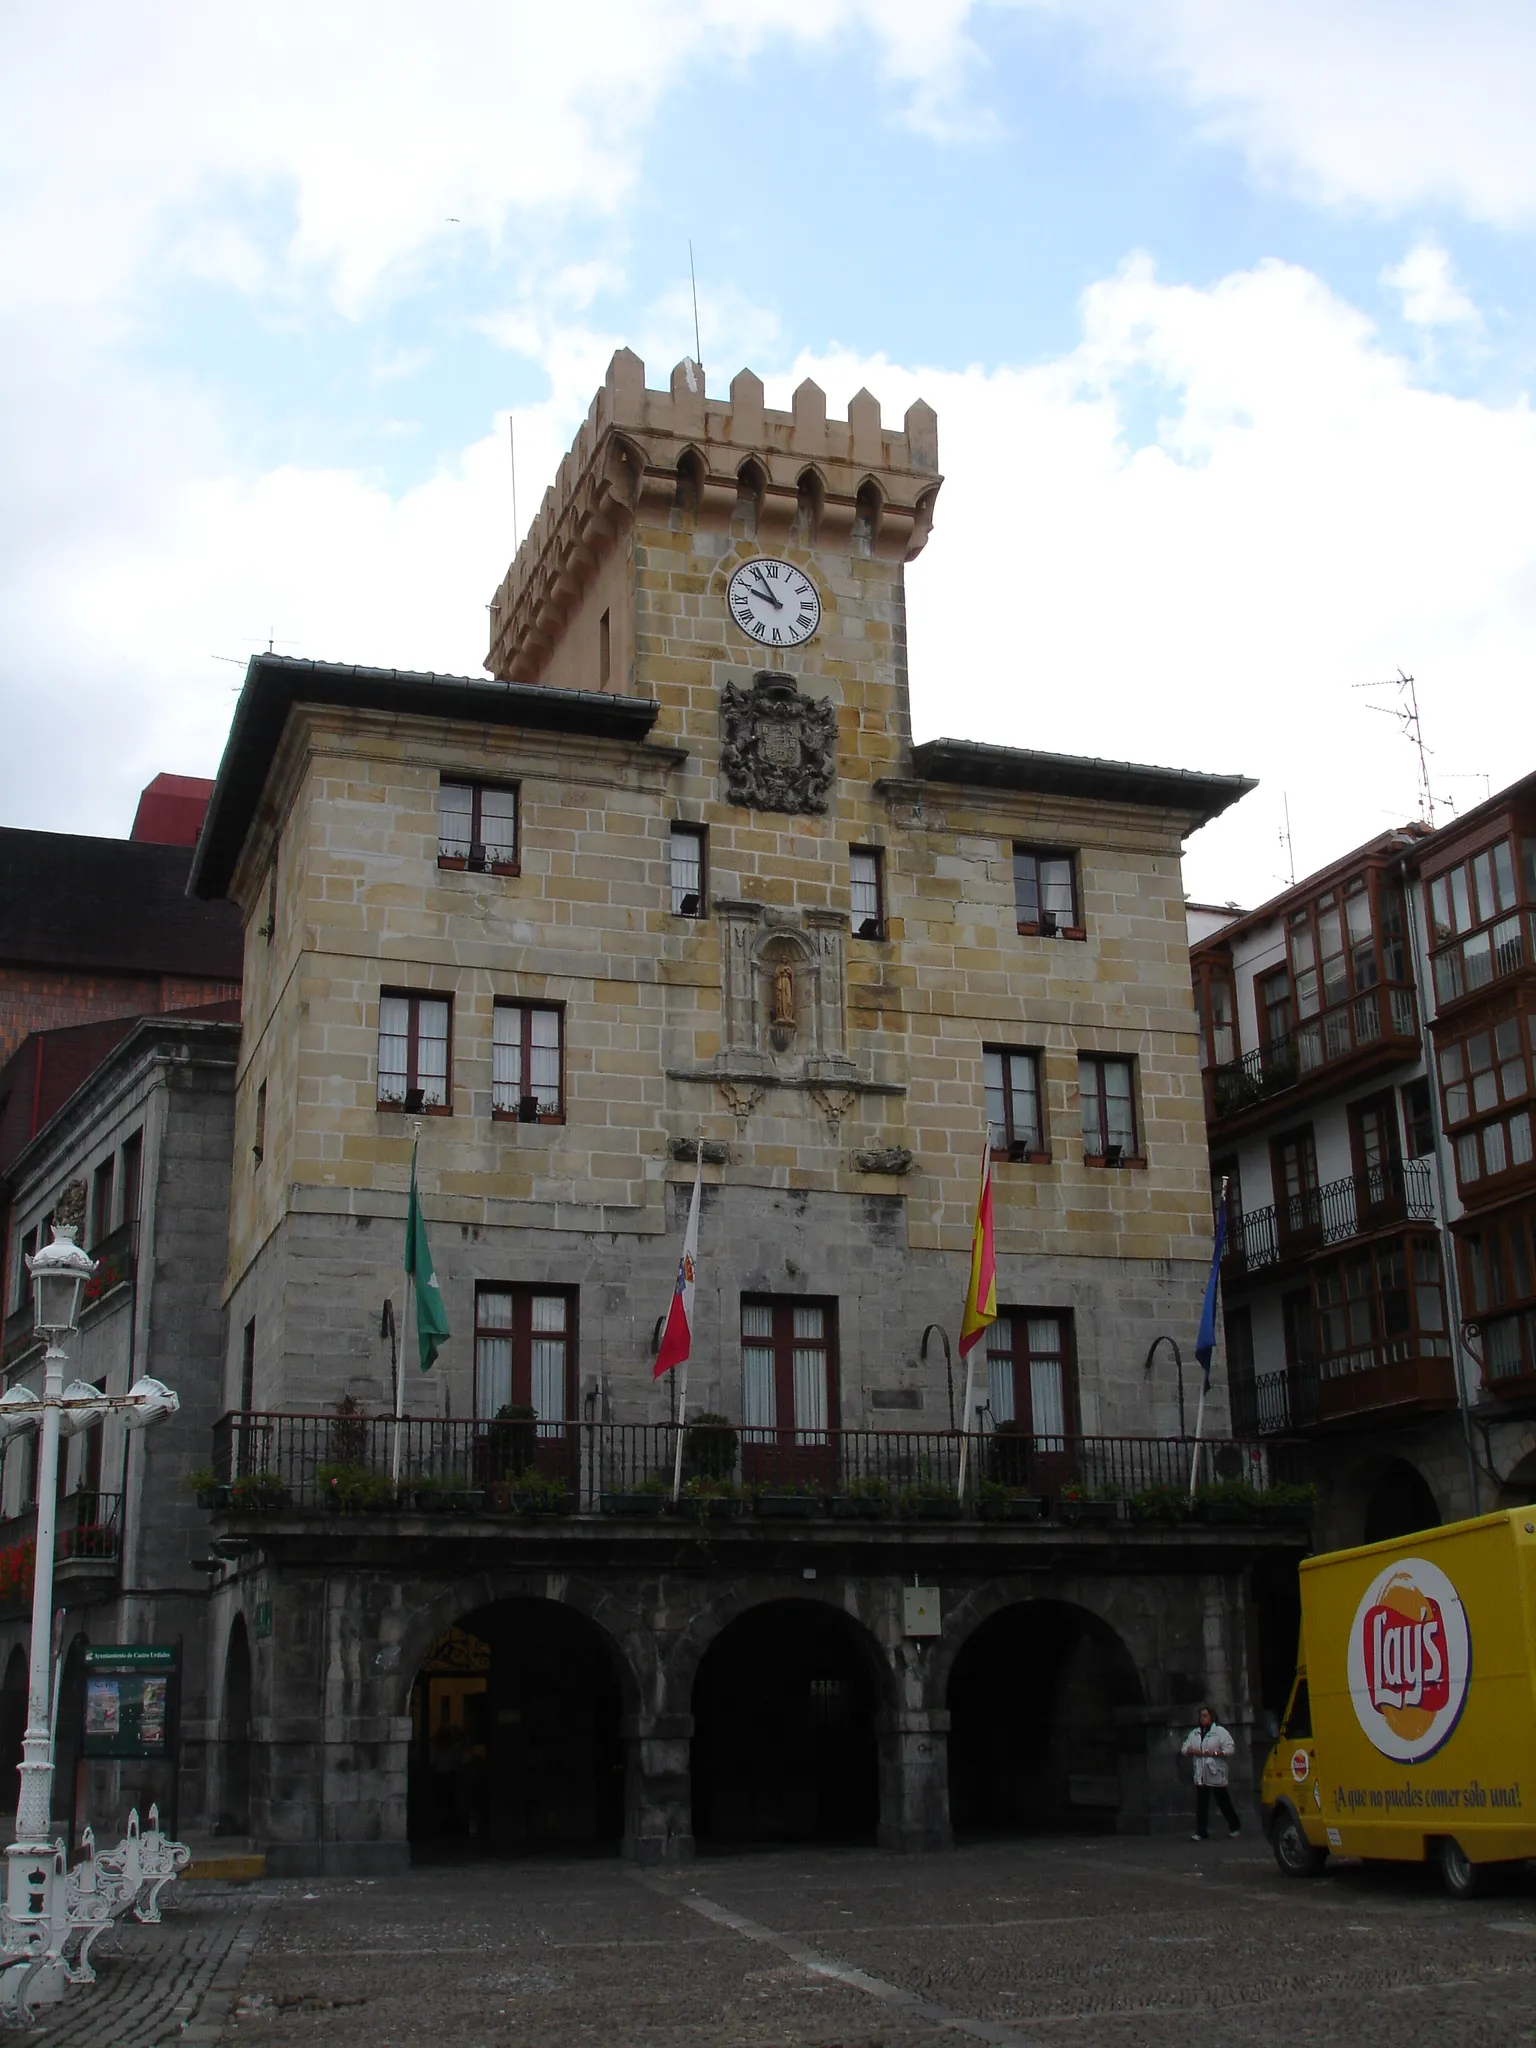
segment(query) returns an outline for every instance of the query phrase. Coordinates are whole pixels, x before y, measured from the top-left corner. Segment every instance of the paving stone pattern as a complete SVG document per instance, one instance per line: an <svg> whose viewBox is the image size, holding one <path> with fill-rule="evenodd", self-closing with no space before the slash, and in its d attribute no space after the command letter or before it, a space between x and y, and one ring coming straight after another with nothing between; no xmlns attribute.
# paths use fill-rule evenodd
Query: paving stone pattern
<svg viewBox="0 0 1536 2048"><path fill-rule="evenodd" d="M1193 2048L1347 2042L1355 2048L1536 2042L1536 1878L1469 1905L1443 1899L1426 1872L1339 1866L1314 1884L1284 1881L1261 1845L1108 1839L1035 1841L912 1860L866 1851L806 1851L708 1859L677 1875L639 1874L615 1862L494 1864L418 1869L399 1879L267 1883L220 1897L188 1887L163 1928L127 1931L98 1989L30 2037L42 2043L142 2048L177 2040L276 2048L316 2041L328 2048L776 2048L930 2048L969 2041Z"/></svg>

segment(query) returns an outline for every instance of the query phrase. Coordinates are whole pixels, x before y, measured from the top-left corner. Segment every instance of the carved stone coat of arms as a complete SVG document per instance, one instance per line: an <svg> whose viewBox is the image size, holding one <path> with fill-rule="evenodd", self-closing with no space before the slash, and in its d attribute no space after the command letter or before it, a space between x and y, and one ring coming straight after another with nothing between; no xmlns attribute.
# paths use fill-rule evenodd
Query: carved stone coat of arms
<svg viewBox="0 0 1536 2048"><path fill-rule="evenodd" d="M792 678L779 673L757 673L750 688L728 682L722 693L722 767L729 801L750 809L790 812L825 812L836 771L836 711L831 701L801 696Z"/></svg>

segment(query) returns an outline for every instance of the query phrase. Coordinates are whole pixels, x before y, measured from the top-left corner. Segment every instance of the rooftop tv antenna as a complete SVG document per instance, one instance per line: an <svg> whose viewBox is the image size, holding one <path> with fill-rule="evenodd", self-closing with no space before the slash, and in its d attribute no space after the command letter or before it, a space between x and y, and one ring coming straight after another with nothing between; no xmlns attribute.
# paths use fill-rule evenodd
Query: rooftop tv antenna
<svg viewBox="0 0 1536 2048"><path fill-rule="evenodd" d="M1418 793L1421 819L1430 826L1435 826L1435 800L1431 789L1427 761L1428 750L1423 739L1414 677L1399 668L1397 678L1354 685L1356 689L1392 688L1398 690L1400 701L1396 706L1374 705L1367 708L1397 718L1401 730L1415 748L1419 765Z"/></svg>
<svg viewBox="0 0 1536 2048"><path fill-rule="evenodd" d="M1294 888L1296 884L1294 849L1288 802L1288 792L1283 792L1284 822L1278 835L1280 843L1286 854L1289 886Z"/></svg>

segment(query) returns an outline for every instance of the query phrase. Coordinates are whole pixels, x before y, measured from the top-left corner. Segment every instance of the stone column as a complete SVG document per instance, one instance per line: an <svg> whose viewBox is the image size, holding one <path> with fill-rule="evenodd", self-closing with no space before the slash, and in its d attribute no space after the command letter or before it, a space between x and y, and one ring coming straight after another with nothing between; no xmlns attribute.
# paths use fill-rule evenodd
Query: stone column
<svg viewBox="0 0 1536 2048"><path fill-rule="evenodd" d="M947 1709L902 1708L879 1732L880 1762L880 1816L877 1839L881 1847L905 1851L930 1851L952 1847L948 1786L948 1739L951 1719Z"/></svg>
<svg viewBox="0 0 1536 2048"><path fill-rule="evenodd" d="M691 1807L691 1742L695 1725L691 1714L626 1716L622 1729L626 1755L625 1827L622 1848L625 1857L641 1864L674 1864L692 1862L695 1852Z"/></svg>

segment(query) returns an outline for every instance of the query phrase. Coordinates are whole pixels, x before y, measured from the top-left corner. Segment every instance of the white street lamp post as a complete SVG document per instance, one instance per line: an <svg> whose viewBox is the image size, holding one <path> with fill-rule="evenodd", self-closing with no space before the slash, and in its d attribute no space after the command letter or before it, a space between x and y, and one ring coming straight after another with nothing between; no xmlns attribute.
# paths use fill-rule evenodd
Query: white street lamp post
<svg viewBox="0 0 1536 2048"><path fill-rule="evenodd" d="M0 1443L13 1434L39 1428L36 1535L28 1703L14 1841L8 1848L3 1923L0 1927L0 1971L30 1960L24 1976L31 1997L61 1996L65 1976L78 1981L92 1976L82 1950L73 1969L65 1954L66 1945L103 1921L113 1905L96 1875L93 1846L89 1892L93 1903L81 1917L77 1884L66 1882L68 1857L65 1845L50 1840L53 1765L51 1648L59 1442L119 1411L128 1429L144 1427L178 1410L178 1395L158 1381L143 1377L122 1397L108 1397L80 1380L64 1386L65 1338L76 1330L81 1291L97 1267L77 1242L78 1224L54 1221L53 1242L26 1261L34 1289L36 1333L46 1339L42 1395L18 1386L0 1397ZM60 1212L82 1209L83 1183L60 1201ZM137 1815L129 1828L137 1858ZM52 1964L47 1982L38 1977L39 1968Z"/></svg>

